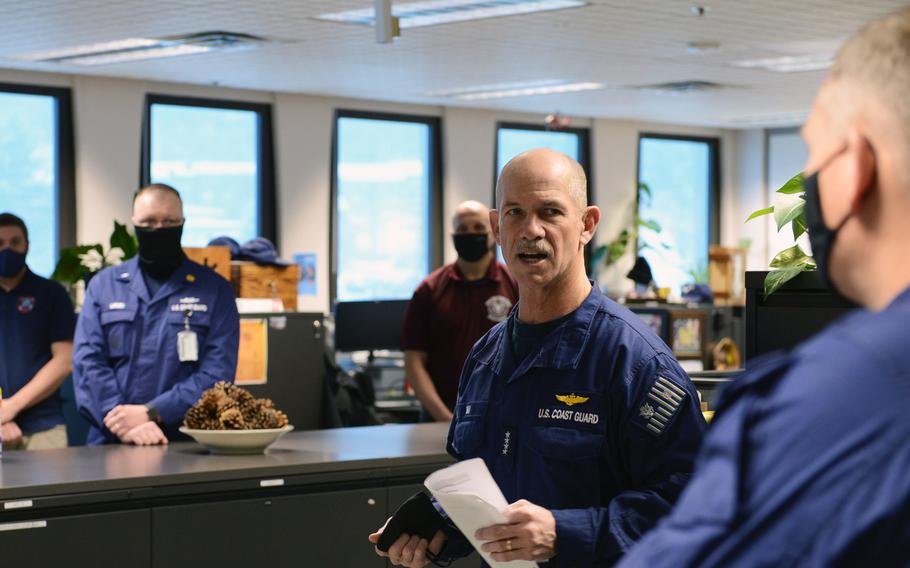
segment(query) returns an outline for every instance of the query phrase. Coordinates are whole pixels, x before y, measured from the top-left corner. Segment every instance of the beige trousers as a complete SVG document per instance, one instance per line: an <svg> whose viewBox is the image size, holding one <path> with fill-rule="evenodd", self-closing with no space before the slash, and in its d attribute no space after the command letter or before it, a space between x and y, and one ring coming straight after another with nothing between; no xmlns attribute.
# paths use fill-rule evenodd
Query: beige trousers
<svg viewBox="0 0 910 568"><path fill-rule="evenodd" d="M50 429L22 436L20 440L14 444L10 444L4 443L3 450L36 450L64 448L68 446L68 439L65 425L59 425Z"/></svg>

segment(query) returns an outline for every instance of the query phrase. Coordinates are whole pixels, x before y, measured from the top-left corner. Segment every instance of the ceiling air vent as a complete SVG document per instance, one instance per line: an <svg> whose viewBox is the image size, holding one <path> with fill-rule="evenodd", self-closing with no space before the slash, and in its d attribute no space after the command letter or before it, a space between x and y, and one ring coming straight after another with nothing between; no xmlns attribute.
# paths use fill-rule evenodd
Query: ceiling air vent
<svg viewBox="0 0 910 568"><path fill-rule="evenodd" d="M188 44L206 46L212 49L237 49L243 47L255 47L268 41L264 38L248 34L223 31L208 31L198 33L166 38Z"/></svg>
<svg viewBox="0 0 910 568"><path fill-rule="evenodd" d="M661 94L685 94L703 92L715 91L729 88L729 86L714 82L697 80L682 81L670 82L646 85L635 86L631 87L644 93Z"/></svg>
<svg viewBox="0 0 910 568"><path fill-rule="evenodd" d="M80 65L100 65L120 63L137 60L188 55L216 51L234 51L258 48L275 42L264 38L247 34L223 31L208 31L204 32L158 38L131 38L101 43L70 47L19 56L21 60Z"/></svg>

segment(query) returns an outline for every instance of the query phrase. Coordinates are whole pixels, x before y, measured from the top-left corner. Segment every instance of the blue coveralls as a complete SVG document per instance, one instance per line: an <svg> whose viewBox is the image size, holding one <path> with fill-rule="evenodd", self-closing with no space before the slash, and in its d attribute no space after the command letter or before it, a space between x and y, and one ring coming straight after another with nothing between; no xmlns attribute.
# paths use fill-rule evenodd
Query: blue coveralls
<svg viewBox="0 0 910 568"><path fill-rule="evenodd" d="M835 323L788 355L779 354L762 358L724 392L698 460L695 475L671 515L643 539L623 561L622 567L729 567L910 566L910 343L910 288L882 312L856 311Z"/></svg>
<svg viewBox="0 0 910 568"><path fill-rule="evenodd" d="M474 346L463 369L455 415L449 431L448 452L458 459L483 458L509 503L524 499L553 511L557 527L557 554L549 566L582 567L610 565L669 510L689 478L705 426L695 388L666 345L632 312L606 299L595 286L581 306L545 338L541 348L515 364L506 321L495 326ZM447 551L452 556L467 552L464 537L453 531Z"/></svg>
<svg viewBox="0 0 910 568"><path fill-rule="evenodd" d="M232 381L236 372L239 338L239 318L232 289L227 281L210 269L187 260L175 271L151 301L137 259L133 258L119 266L103 270L91 280L77 326L74 351L74 382L78 409L91 423L87 442L91 445L118 441L103 425L103 418L115 406L121 404L150 404L158 410L165 435L170 439L181 437L177 430L186 412L198 399L204 390L221 380ZM189 327L198 337L198 362L179 362L176 334L184 329L188 312Z"/></svg>

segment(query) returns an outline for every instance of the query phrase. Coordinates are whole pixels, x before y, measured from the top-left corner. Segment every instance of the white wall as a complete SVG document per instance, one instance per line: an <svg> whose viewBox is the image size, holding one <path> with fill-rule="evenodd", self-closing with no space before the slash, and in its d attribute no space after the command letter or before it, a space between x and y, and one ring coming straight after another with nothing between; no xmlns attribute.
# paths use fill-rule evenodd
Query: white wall
<svg viewBox="0 0 910 568"><path fill-rule="evenodd" d="M431 115L443 118L443 215L447 221L458 203L468 198L490 203L493 187L495 128L497 121L540 123L542 116L498 111L411 105L294 94L276 93L118 79L0 70L0 81L70 87L73 91L76 143L77 242L102 242L109 234L113 218L126 223L130 217L130 200L139 180L140 137L144 95L150 93L219 98L271 103L273 107L278 193L278 234L281 254L287 257L297 252L317 252L318 258L317 296L300 305L300 310L329 310L329 217L332 120L336 108ZM640 131L720 137L721 141L722 175L722 244L735 245L743 233L740 218L756 199L754 167L762 161L763 144L753 144L760 131L743 132L632 121L582 118L573 120L573 126L591 127L594 201L605 213L594 244L610 241L631 218L636 182L638 135ZM455 259L446 222L445 261ZM620 276L627 271L633 259L628 258L613 272ZM621 277L615 280L625 287Z"/></svg>

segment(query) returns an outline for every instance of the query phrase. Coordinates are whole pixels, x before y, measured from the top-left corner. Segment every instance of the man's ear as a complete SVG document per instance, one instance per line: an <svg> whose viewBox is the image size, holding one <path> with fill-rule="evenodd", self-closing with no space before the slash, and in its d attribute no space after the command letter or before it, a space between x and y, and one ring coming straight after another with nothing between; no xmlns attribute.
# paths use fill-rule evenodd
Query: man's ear
<svg viewBox="0 0 910 568"><path fill-rule="evenodd" d="M500 236L499 215L498 210L490 210L489 215L492 233L497 244L501 245Z"/></svg>
<svg viewBox="0 0 910 568"><path fill-rule="evenodd" d="M587 245L593 238L600 220L601 212L597 206L588 206L583 214L582 221L584 226L581 235L582 246Z"/></svg>
<svg viewBox="0 0 910 568"><path fill-rule="evenodd" d="M851 211L857 210L862 200L872 189L876 183L876 170L877 162L874 150L866 137L857 129L851 128L847 135L847 146L846 153L848 161L848 188Z"/></svg>

